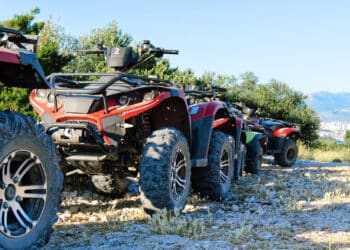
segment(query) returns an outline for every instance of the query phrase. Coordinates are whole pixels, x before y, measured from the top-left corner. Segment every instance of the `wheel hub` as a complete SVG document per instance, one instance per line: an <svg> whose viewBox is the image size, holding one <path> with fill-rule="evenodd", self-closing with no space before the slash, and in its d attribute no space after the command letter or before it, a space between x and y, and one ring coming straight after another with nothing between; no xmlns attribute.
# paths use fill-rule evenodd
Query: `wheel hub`
<svg viewBox="0 0 350 250"><path fill-rule="evenodd" d="M6 200L10 201L14 199L16 196L16 189L14 185L8 185L8 186L5 190L5 196Z"/></svg>

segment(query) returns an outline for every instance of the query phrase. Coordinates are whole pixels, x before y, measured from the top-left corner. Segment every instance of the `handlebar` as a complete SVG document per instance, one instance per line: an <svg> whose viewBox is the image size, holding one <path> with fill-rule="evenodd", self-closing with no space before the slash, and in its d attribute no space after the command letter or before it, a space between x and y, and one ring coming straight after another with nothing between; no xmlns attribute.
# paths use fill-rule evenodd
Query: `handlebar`
<svg viewBox="0 0 350 250"><path fill-rule="evenodd" d="M206 91L190 90L185 90L184 92L189 95L197 97L212 97L214 96L212 92Z"/></svg>
<svg viewBox="0 0 350 250"><path fill-rule="evenodd" d="M2 39L0 42L0 46L8 47L14 49L24 49L28 51L35 52L38 38L37 35L26 35L20 30L11 29L3 27L0 27L0 34L1 34L0 38ZM10 45L8 43L9 41Z"/></svg>
<svg viewBox="0 0 350 250"><path fill-rule="evenodd" d="M104 53L104 50L96 49L89 49L85 50L77 50L77 52L87 54L100 54Z"/></svg>
<svg viewBox="0 0 350 250"><path fill-rule="evenodd" d="M19 30L11 29L3 27L0 27L0 32L9 33L11 34L15 34L21 36L25 35L23 33L23 31Z"/></svg>
<svg viewBox="0 0 350 250"><path fill-rule="evenodd" d="M101 44L96 44L98 45L90 49L78 50L77 51L78 53L91 54L105 54L107 50L107 46L106 48L105 46Z"/></svg>

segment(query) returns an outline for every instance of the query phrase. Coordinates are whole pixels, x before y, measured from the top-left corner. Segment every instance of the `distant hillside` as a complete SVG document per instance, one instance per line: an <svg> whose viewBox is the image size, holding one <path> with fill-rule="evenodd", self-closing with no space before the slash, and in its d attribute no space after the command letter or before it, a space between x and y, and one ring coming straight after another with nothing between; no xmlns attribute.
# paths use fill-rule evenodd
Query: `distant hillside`
<svg viewBox="0 0 350 250"><path fill-rule="evenodd" d="M350 93L340 92L342 93L320 92L316 92L309 95L307 100L307 104L315 110L319 115L322 121L350 121Z"/></svg>

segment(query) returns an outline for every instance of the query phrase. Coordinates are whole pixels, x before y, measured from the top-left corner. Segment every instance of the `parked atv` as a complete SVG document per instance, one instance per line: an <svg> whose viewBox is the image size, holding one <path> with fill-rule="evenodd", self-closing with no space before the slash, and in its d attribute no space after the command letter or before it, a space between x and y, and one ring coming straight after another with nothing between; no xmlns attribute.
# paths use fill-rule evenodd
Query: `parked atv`
<svg viewBox="0 0 350 250"><path fill-rule="evenodd" d="M38 124L30 117L9 111L0 111L0 249L34 249L44 246L49 240L53 229L53 225L58 219L57 213L59 207L63 176L60 170L54 144L50 137L46 135L44 127ZM8 87L39 88L47 88L45 78L35 53L36 36L24 36L21 31L13 30L0 27L0 35L2 39L0 49L0 85Z"/></svg>
<svg viewBox="0 0 350 250"><path fill-rule="evenodd" d="M201 167L213 177L209 188L218 200L222 197L220 173L221 165L226 165L230 172L233 165L231 158L232 130L227 130L235 124L232 117L225 110L223 105L215 105L208 109L189 110L197 117L191 121L184 93L178 89L173 87L171 83L154 77L140 77L126 72L141 65L146 61L164 54L178 54L177 50L167 50L155 47L148 41L143 41L138 57L130 47L110 48L101 48L105 52L107 65L114 70L109 73L61 73L51 74L48 78L51 90L36 89L30 93L30 102L41 117L48 133L52 135L66 167L71 170L77 169L91 176L95 186L104 192L125 192L130 180L139 181L142 204L147 212L153 212L163 208L182 210L186 203L191 187L191 168ZM213 125L216 129L215 141L226 141L209 145ZM205 182L197 178L192 182ZM212 154L208 154L208 149L213 150Z"/></svg>
<svg viewBox="0 0 350 250"><path fill-rule="evenodd" d="M263 133L251 131L242 117L242 113L235 109L227 107L225 103L226 107L234 118L236 122L235 133L236 134L240 133L239 137L235 139L237 144L236 147L237 151L236 162L234 173L234 179L237 180L242 176L244 170L249 173L258 174L261 169L263 150L265 146L267 138ZM189 102L194 104L200 102L220 101L221 97L221 93L228 91L224 88L212 85L209 91L198 91L198 86L187 86L186 92L189 96Z"/></svg>
<svg viewBox="0 0 350 250"><path fill-rule="evenodd" d="M198 137L199 139L203 139L211 134L209 154L209 160L215 161L212 158L220 156L217 151L221 152L223 158L231 155L230 163L234 166L227 169L227 165L223 164L221 170L221 178L223 178L222 185L224 188L221 190L222 196L226 195L231 184L232 178L237 179L242 175L242 170L245 164L246 154L245 136L242 129L242 119L233 114L229 109L225 103L219 100L219 92L223 90L213 85L210 91L205 91L199 90L198 86L188 85L185 89L185 94L186 92L193 126L192 130L194 131L198 127L202 127L201 123L197 121L199 113L204 113L208 111L218 109L214 113L214 121L211 128L207 128L207 132ZM212 175L205 169L198 168L192 171L193 178L193 190L203 196L208 196L214 198L211 194L208 182L209 183L213 182ZM224 147L226 142L224 138L220 138L218 134L222 134L229 138L231 147L229 155L225 156L225 150L228 152ZM225 123L229 120L233 121L229 124Z"/></svg>
<svg viewBox="0 0 350 250"><path fill-rule="evenodd" d="M242 106L241 108L244 114L244 117L248 124L251 130L266 133L264 134L269 138L263 153L273 155L276 163L283 167L291 167L295 162L298 156L298 148L296 142L299 137L300 139L301 131L299 125L292 123L265 117L259 116L254 109L249 108Z"/></svg>

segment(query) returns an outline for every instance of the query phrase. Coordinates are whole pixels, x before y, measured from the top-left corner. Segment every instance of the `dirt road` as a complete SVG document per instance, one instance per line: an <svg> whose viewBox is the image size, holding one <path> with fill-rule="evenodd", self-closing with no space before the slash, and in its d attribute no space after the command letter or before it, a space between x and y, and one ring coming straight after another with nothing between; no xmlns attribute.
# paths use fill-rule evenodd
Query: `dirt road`
<svg viewBox="0 0 350 250"><path fill-rule="evenodd" d="M46 249L273 249L329 249L350 248L350 166L331 163L323 163L304 161L299 160L293 168L284 169L270 164L264 164L261 176L246 175L238 181L233 183L229 197L221 202L211 202L192 195L182 215L169 216L164 212L151 218L143 211L138 196L131 196L120 199L111 200L82 189L77 191L65 191L59 221L56 225L55 231Z"/></svg>

